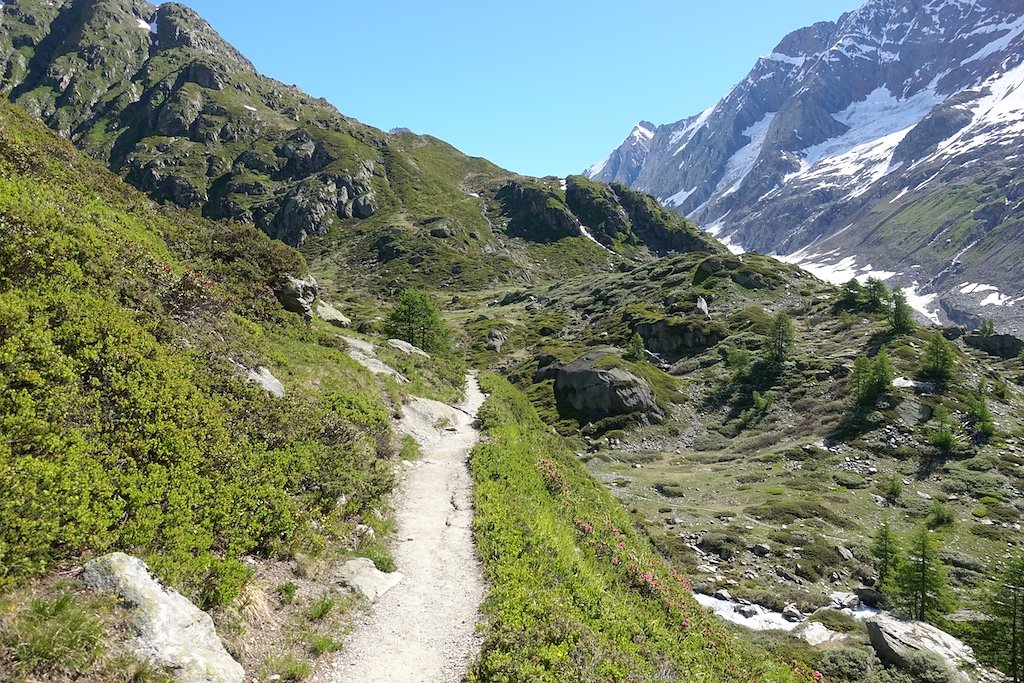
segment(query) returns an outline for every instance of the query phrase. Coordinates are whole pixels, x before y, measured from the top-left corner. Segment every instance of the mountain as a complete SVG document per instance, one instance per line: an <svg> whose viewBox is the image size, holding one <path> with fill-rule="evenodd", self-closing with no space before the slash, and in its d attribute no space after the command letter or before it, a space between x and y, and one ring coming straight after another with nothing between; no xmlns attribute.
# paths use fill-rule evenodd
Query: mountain
<svg viewBox="0 0 1024 683"><path fill-rule="evenodd" d="M593 180L621 182L656 196L664 205L686 214L736 248L782 255L833 281L875 274L907 287L916 306L932 320L977 325L983 317L995 318L1005 329L1024 330L1024 285L1018 269L1024 255L1024 158L1018 153L1024 137L1024 4L1018 0L871 0L834 22L818 23L791 33L715 106L695 116L655 128L650 140L642 139L643 123L607 159L586 171Z"/></svg>
<svg viewBox="0 0 1024 683"><path fill-rule="evenodd" d="M2 5L0 39L1 93L157 200L172 203L209 218L226 218L256 225L272 236L303 249L316 273L341 290L333 275L341 269L371 293L394 291L408 283L474 288L566 274L607 270L623 260L642 259L675 248L671 233L686 235L707 250L720 248L679 216L655 207L641 216L629 216L645 202L627 198L632 210L615 197L633 194L623 188L593 198L612 203L590 208L566 199L565 180L522 178L482 159L468 157L442 141L400 129L388 134L343 115L327 102L260 75L251 63L188 7L171 2L155 6L140 0L12 0ZM626 217L616 232L595 229L590 236L578 211L595 221L608 212ZM636 221L645 225L643 236L631 229Z"/></svg>

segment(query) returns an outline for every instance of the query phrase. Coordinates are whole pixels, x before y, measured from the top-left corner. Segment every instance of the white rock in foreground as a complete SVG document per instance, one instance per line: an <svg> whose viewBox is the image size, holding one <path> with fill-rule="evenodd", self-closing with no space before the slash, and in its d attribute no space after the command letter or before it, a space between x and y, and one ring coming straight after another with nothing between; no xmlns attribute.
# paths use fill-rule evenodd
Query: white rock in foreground
<svg viewBox="0 0 1024 683"><path fill-rule="evenodd" d="M244 669L228 654L216 633L211 617L174 590L165 587L152 577L143 561L122 553L112 553L88 562L82 574L82 580L91 590L110 592L117 596L130 614L130 627L134 635L127 644L134 652L159 667L168 668L179 683L244 683Z"/></svg>
<svg viewBox="0 0 1024 683"><path fill-rule="evenodd" d="M265 390L277 397L284 397L286 393L284 386L266 367L260 366L256 370L246 369L247 377Z"/></svg>
<svg viewBox="0 0 1024 683"><path fill-rule="evenodd" d="M379 571L371 560L364 558L356 558L345 563L337 572L335 576L335 582L358 592L372 602L400 583L404 576L399 572L387 573Z"/></svg>

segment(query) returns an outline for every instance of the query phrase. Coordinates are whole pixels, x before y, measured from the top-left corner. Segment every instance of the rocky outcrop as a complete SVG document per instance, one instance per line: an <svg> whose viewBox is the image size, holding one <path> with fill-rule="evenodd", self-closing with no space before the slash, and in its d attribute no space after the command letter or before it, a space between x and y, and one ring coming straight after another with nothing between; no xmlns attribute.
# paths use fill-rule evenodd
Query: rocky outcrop
<svg viewBox="0 0 1024 683"><path fill-rule="evenodd" d="M254 370L252 369L244 369L249 380L255 383L268 392L278 397L283 397L287 394L283 385L271 372L268 368L261 366Z"/></svg>
<svg viewBox="0 0 1024 683"><path fill-rule="evenodd" d="M951 671L950 681L957 683L976 683L1002 680L980 666L971 648L955 637L927 623L902 619L886 613L881 613L867 620L866 625L871 643L878 657L884 662L897 667L910 670L918 666L917 660L926 652L939 657Z"/></svg>
<svg viewBox="0 0 1024 683"><path fill-rule="evenodd" d="M309 323L313 317L313 305L317 298L319 291L316 281L311 277L307 279L299 279L290 274L285 274L274 289L275 294L282 306L288 311L299 314Z"/></svg>
<svg viewBox="0 0 1024 683"><path fill-rule="evenodd" d="M385 573L378 570L371 560L364 558L358 558L348 561L340 567L334 577L334 581L341 586L359 594L373 602L400 583L404 577L400 572Z"/></svg>
<svg viewBox="0 0 1024 683"><path fill-rule="evenodd" d="M611 353L607 351L590 352L576 361L560 367L555 371L554 394L560 407L567 408L591 423L612 416L636 415L651 422L660 422L664 417L664 411L659 407L652 389L643 379L622 368L602 368L595 364Z"/></svg>
<svg viewBox="0 0 1024 683"><path fill-rule="evenodd" d="M212 619L177 592L163 586L151 576L146 565L140 559L120 553L114 553L93 560L86 564L81 575L82 582L91 590L112 593L129 613L131 637L127 644L131 650L157 667L168 669L179 683L243 683L244 670L226 651L215 630Z"/></svg>
<svg viewBox="0 0 1024 683"><path fill-rule="evenodd" d="M1010 359L1018 357L1024 350L1024 340L1009 334L994 334L990 335L968 334L963 337L963 341L967 346L1004 359Z"/></svg>
<svg viewBox="0 0 1024 683"><path fill-rule="evenodd" d="M699 319L665 319L654 322L636 323L635 330L643 339L646 348L654 353L677 356L687 352L704 350L713 346L726 337L727 331L722 326Z"/></svg>
<svg viewBox="0 0 1024 683"><path fill-rule="evenodd" d="M430 358L429 354L405 340L397 339L388 339L387 342L390 347L407 354L420 356L426 358Z"/></svg>

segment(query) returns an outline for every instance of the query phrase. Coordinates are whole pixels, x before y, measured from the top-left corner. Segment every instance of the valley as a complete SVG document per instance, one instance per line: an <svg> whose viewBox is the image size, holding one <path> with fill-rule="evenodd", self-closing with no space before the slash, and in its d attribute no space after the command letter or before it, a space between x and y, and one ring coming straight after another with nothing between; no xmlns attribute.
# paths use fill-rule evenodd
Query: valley
<svg viewBox="0 0 1024 683"><path fill-rule="evenodd" d="M0 12L0 194L0 681L365 681L996 682L1016 673L1005 633L1024 635L1024 625L1003 607L1024 585L1024 343L1021 339L1020 169L1017 164L1020 6L1008 1L871 0L838 20L794 32L715 108L667 127L641 122L618 151L580 176L528 178L409 130L382 131L343 115L329 103L267 77L186 4L125 0L7 0Z"/></svg>

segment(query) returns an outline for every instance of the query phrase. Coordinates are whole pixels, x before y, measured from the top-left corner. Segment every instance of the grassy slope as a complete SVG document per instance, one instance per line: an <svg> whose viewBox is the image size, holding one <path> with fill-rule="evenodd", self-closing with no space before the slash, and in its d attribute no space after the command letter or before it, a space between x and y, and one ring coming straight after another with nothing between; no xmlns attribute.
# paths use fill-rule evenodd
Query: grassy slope
<svg viewBox="0 0 1024 683"><path fill-rule="evenodd" d="M515 331L501 354L479 351L479 361L509 368L509 377L530 397L547 422L580 439L591 468L636 516L675 565L707 589L731 580L730 592L779 609L791 600L808 609L826 603L828 593L873 575L866 538L886 514L903 531L934 519L935 502L951 509L955 522L938 527L954 582L965 599L1019 536L1022 449L1020 423L1024 411L1020 361L1001 361L959 345L957 379L940 392L897 387L870 409L855 408L847 375L854 360L887 345L898 377L916 378L923 348L934 331L922 328L905 335L891 334L882 314L841 306L835 289L761 256L746 254L740 259L713 257L719 264L733 264L709 275L696 254L655 261L628 272L567 281L531 291L545 305L529 310L521 304L489 308L490 319L470 329L481 338L495 322ZM673 411L667 424L624 433L618 423L584 426L558 411L549 381L532 382L541 353L570 361L592 346L624 346L636 325L661 319L690 330L698 295L709 301L713 318L703 329L725 329L725 340L678 351L661 369L646 361L642 372ZM779 373L764 372L757 363L772 314L786 309L796 321L796 340L791 357ZM984 397L995 416L997 435L990 443L974 442L966 404L984 379ZM929 443L937 424L927 416L941 404L953 412L959 448L945 455ZM891 479L906 482L896 504L879 503ZM555 315L566 316L554 335L539 335L538 328ZM745 549L766 542L772 553L762 561ZM749 352L745 364L729 360L734 348ZM761 410L754 406L754 391L772 398ZM836 545L852 549L855 561L843 561ZM726 557L708 575L708 555ZM797 581L776 577L775 566L780 566ZM605 430L621 444L596 437ZM690 546L702 541L700 553Z"/></svg>
<svg viewBox="0 0 1024 683"><path fill-rule="evenodd" d="M471 466L475 480L476 531L479 550L493 586L483 608L488 621L483 655L471 671L471 681L647 681L684 679L690 681L791 681L811 679L808 671L778 662L735 636L696 604L689 592L689 583L652 550L643 533L634 528L627 514L589 474L561 439L551 435L526 397L500 377L485 374L482 385L490 395L479 416L489 438L472 453Z"/></svg>
<svg viewBox="0 0 1024 683"><path fill-rule="evenodd" d="M0 479L7 494L0 503L0 587L10 585L113 547L142 554L164 578L205 604L229 602L249 575L239 558L246 553L271 556L320 547L342 517L370 510L391 486L390 469L379 458L387 453L388 414L369 375L345 357L332 337L304 329L296 317L281 310L268 286L282 271L305 272L301 256L250 228L209 223L174 210L160 209L16 110L0 108L0 220L5 238L0 249ZM282 351L293 359L300 350L312 364L333 368L316 384L283 377L291 395L281 401L244 382L233 362L254 366ZM346 510L336 510L335 500L346 493Z"/></svg>

